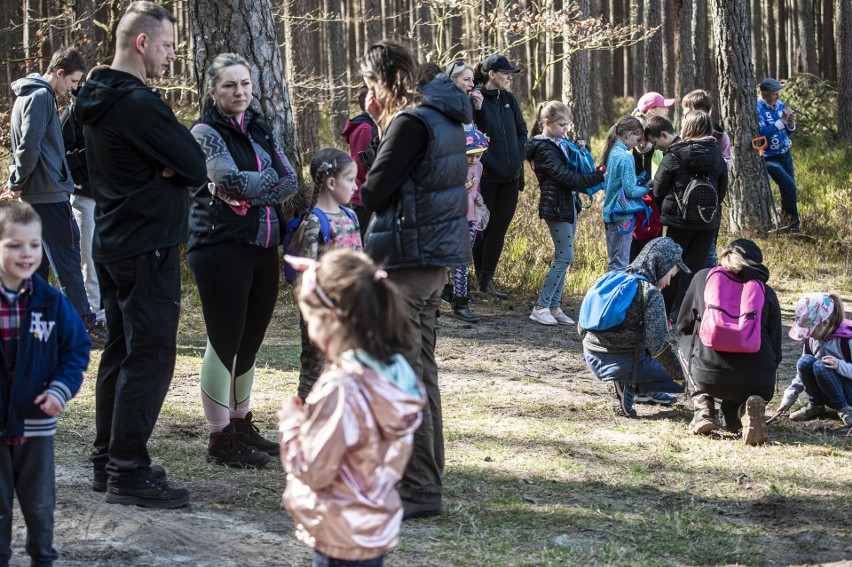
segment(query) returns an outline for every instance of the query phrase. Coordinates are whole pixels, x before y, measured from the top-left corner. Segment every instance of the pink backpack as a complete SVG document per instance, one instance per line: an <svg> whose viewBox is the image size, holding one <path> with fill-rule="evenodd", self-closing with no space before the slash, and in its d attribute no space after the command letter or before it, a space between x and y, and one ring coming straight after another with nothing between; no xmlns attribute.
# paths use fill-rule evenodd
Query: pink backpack
<svg viewBox="0 0 852 567"><path fill-rule="evenodd" d="M764 282L758 280L742 281L723 267L716 267L711 270L707 276L704 294L705 307L700 326L699 337L704 345L714 350L723 352L756 353L761 349L761 319L765 296Z"/></svg>

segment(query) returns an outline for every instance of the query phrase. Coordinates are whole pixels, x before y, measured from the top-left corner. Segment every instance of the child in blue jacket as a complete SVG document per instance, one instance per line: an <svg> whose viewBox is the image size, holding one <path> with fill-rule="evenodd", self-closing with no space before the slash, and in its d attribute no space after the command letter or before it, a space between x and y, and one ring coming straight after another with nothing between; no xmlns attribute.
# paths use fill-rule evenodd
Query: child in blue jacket
<svg viewBox="0 0 852 567"><path fill-rule="evenodd" d="M0 505L0 565L7 565L11 558L13 497L16 492L27 527L27 551L34 565L51 565L58 555L53 546L55 495L54 459L54 437L58 416L79 389L88 363L91 341L82 320L65 297L34 273L42 261L41 220L29 203L3 201L0 205L0 358Z"/></svg>

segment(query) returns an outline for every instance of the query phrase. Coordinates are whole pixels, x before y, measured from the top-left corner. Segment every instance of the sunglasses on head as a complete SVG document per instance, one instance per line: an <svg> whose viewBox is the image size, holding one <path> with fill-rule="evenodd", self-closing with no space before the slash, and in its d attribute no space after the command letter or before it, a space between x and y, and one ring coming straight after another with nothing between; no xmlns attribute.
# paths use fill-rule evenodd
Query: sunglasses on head
<svg viewBox="0 0 852 567"><path fill-rule="evenodd" d="M448 76L452 76L452 75L457 67L464 67L466 64L464 60L457 60L453 62L452 62L449 68Z"/></svg>

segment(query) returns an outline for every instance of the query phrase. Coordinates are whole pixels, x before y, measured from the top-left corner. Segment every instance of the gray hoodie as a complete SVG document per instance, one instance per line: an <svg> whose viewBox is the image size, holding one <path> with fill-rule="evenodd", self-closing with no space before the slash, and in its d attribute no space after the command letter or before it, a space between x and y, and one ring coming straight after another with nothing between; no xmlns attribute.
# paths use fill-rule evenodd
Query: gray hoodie
<svg viewBox="0 0 852 567"><path fill-rule="evenodd" d="M583 339L584 349L595 352L622 353L634 352L637 331L641 329L642 335L639 347L640 352L646 352L662 366L673 380L683 380L683 373L675 351L675 347L668 330L665 306L661 292L655 286L681 259L682 247L669 238L657 238L650 241L634 261L627 267L626 272L646 278L650 283L640 281L640 286L633 301L628 309L623 323L605 331L590 331L578 326L578 330Z"/></svg>
<svg viewBox="0 0 852 567"><path fill-rule="evenodd" d="M23 201L37 204L66 202L75 187L65 157L65 151L54 91L37 72L11 83L16 97L11 116L11 159L9 185L12 191L21 191Z"/></svg>

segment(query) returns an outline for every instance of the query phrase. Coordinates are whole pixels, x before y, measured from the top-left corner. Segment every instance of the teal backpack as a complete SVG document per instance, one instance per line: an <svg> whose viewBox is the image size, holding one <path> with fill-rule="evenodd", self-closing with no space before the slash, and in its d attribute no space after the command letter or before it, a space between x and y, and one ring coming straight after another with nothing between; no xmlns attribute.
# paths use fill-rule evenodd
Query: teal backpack
<svg viewBox="0 0 852 567"><path fill-rule="evenodd" d="M587 147L581 147L563 137L558 144L566 158L569 168L574 171L586 174L596 172L594 159ZM582 208L588 208L592 206L594 194L604 189L604 184L602 183L593 187L580 190L575 193L575 198ZM589 198L588 204L584 204L579 195L585 195Z"/></svg>

